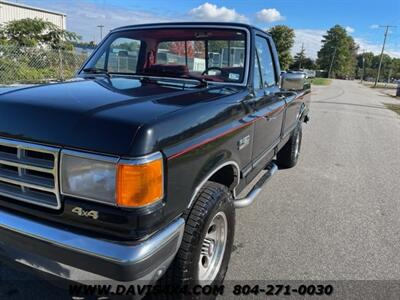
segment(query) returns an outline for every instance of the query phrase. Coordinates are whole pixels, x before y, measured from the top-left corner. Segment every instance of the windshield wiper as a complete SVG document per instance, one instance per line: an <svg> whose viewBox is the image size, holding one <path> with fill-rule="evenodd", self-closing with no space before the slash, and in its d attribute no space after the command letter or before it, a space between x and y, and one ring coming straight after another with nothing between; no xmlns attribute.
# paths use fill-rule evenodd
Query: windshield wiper
<svg viewBox="0 0 400 300"><path fill-rule="evenodd" d="M184 79L195 80L199 82L199 84L195 86L197 87L204 87L208 86L208 82L205 80L201 78L196 77L189 74L182 76L178 77L166 76L153 76L137 74L142 82L153 83L157 83L160 81L165 81L163 80L174 82L180 81L180 79ZM183 83L183 86L185 86L185 83Z"/></svg>
<svg viewBox="0 0 400 300"><path fill-rule="evenodd" d="M208 85L208 81L205 80L205 79L194 76L189 74L186 74L178 78L190 79L195 80L199 82L201 83L196 87L207 87Z"/></svg>
<svg viewBox="0 0 400 300"><path fill-rule="evenodd" d="M110 77L110 74L106 69L91 67L87 68L85 68L82 70L84 73L93 74L103 74L107 76L108 77Z"/></svg>

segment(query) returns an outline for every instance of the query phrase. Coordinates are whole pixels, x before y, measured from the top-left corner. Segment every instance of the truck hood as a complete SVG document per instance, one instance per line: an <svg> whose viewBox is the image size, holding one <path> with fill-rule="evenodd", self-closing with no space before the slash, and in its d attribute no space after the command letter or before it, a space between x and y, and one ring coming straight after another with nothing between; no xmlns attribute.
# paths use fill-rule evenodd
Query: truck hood
<svg viewBox="0 0 400 300"><path fill-rule="evenodd" d="M10 90L0 93L0 136L10 138L28 140L45 144L126 156L128 155L135 135L141 126L190 105L217 97L219 93L211 93L204 89L185 89L181 87L165 86L154 84L146 84L134 79L121 77L109 79L79 79L69 82L44 85Z"/></svg>

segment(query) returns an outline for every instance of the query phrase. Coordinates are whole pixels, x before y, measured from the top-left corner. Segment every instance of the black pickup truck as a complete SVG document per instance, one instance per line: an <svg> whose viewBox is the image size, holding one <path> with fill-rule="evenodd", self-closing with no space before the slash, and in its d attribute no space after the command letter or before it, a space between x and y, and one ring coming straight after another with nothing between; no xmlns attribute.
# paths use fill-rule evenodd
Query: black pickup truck
<svg viewBox="0 0 400 300"><path fill-rule="evenodd" d="M263 186L279 167L286 168L294 166L299 156L302 133L302 123L308 120L310 87L305 74L298 72L281 73L277 53L271 36L252 26L234 23L165 23L122 27L111 31L79 70L75 79L65 82L8 90L0 94L0 257L10 262L76 282L103 280L114 282L155 282L164 277L177 284L188 282L220 282L224 279L232 249L235 225L235 209L248 206L253 202ZM248 186L249 193L242 192Z"/></svg>

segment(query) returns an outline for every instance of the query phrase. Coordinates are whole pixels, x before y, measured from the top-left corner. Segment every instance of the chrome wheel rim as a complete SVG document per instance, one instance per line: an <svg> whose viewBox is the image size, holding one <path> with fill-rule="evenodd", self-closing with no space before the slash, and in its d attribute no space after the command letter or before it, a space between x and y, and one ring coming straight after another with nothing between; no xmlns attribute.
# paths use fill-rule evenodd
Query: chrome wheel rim
<svg viewBox="0 0 400 300"><path fill-rule="evenodd" d="M218 212L214 217L208 226L206 234L203 240L200 255L198 266L199 270L198 275L200 281L212 282L217 275L220 269L224 256L227 238L227 232L228 228L226 216L224 212Z"/></svg>
<svg viewBox="0 0 400 300"><path fill-rule="evenodd" d="M298 133L296 138L295 145L295 157L297 158L299 154L300 137L300 133Z"/></svg>

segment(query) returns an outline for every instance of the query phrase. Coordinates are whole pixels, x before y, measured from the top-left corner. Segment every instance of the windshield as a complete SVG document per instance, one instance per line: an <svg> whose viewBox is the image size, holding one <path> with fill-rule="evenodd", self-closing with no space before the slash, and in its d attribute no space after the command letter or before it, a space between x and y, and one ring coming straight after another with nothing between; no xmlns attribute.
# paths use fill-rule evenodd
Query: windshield
<svg viewBox="0 0 400 300"><path fill-rule="evenodd" d="M85 66L84 70L122 74L162 77L168 77L206 80L212 82L240 83L244 82L246 55L246 34L244 30L198 28L166 29L137 29L112 33Z"/></svg>

